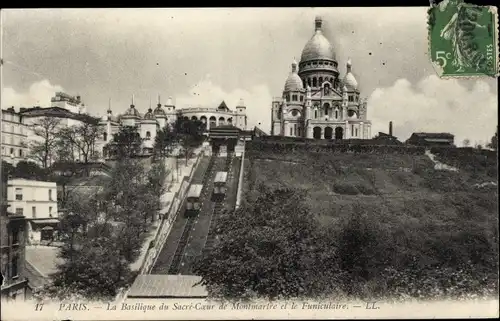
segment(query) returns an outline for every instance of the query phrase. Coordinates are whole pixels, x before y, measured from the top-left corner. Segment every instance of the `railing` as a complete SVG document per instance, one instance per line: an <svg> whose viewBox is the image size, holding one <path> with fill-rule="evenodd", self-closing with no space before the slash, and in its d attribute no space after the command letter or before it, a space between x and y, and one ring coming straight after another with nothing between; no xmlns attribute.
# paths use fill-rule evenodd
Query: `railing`
<svg viewBox="0 0 500 321"><path fill-rule="evenodd" d="M243 143L243 149L241 157L241 163L239 176L238 183L237 195L236 204L236 209L238 209L240 205L241 201L241 197L243 184L244 169L245 153L245 143Z"/></svg>

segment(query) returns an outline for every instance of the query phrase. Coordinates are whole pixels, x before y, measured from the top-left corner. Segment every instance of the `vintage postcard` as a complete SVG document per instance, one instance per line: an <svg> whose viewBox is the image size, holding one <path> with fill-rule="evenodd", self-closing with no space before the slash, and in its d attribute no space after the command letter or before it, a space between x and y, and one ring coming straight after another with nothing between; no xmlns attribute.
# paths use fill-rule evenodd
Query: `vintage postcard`
<svg viewBox="0 0 500 321"><path fill-rule="evenodd" d="M1 10L1 29L1 320L340 319L498 317L498 91L498 19L496 7L447 0L422 7L61 9Z"/></svg>

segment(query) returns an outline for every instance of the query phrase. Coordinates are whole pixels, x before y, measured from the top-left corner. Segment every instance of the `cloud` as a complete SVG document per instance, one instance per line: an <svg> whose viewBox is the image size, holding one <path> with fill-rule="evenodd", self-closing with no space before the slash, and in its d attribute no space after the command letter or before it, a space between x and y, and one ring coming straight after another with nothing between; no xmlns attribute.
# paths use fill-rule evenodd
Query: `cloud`
<svg viewBox="0 0 500 321"><path fill-rule="evenodd" d="M465 138L469 139L472 144L477 143L486 144L494 134L497 126L498 103L497 96L486 82L482 80L476 80L470 88L464 87L459 80L450 79L444 80L432 75L422 79L415 85L404 79L397 80L392 86L385 88L377 88L368 99L368 118L372 120L372 135L380 131L387 132L389 121L393 120L394 134L401 140L405 140L414 132L422 131L437 132L449 132L455 135L455 143L460 146Z"/></svg>
<svg viewBox="0 0 500 321"><path fill-rule="evenodd" d="M271 109L272 97L269 88L265 85L256 85L246 89L237 88L230 91L226 91L220 86L212 82L211 77L208 75L189 89L188 93L178 96L175 100L177 108L202 107L206 107L215 108L224 100L226 104L230 109L234 110L242 98L247 108L248 124L248 129L258 126L266 132L270 132L271 114Z"/></svg>
<svg viewBox="0 0 500 321"><path fill-rule="evenodd" d="M2 89L2 108L7 108L11 106L19 107L46 106L50 106L50 99L54 96L55 92L64 91L62 87L58 85L52 85L49 80L45 79L34 83L30 86L28 92L17 92L14 88L10 87L6 87Z"/></svg>

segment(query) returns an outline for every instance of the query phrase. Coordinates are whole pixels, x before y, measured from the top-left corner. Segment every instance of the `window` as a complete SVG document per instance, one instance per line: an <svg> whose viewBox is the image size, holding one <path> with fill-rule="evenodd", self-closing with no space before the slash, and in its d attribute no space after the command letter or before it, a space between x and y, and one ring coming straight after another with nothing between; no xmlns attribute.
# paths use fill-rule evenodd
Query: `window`
<svg viewBox="0 0 500 321"><path fill-rule="evenodd" d="M354 101L354 97L351 95L349 95L348 100L349 102L353 102Z"/></svg>
<svg viewBox="0 0 500 321"><path fill-rule="evenodd" d="M36 218L36 206L32 206L32 218Z"/></svg>
<svg viewBox="0 0 500 321"><path fill-rule="evenodd" d="M103 134L103 140L106 141L107 141L107 134L105 131Z"/></svg>
<svg viewBox="0 0 500 321"><path fill-rule="evenodd" d="M351 132L353 135L354 131L354 125L351 125Z"/></svg>
<svg viewBox="0 0 500 321"><path fill-rule="evenodd" d="M330 87L327 83L324 87L324 95L329 95L330 91Z"/></svg>
<svg viewBox="0 0 500 321"><path fill-rule="evenodd" d="M49 210L49 217L52 217L52 208L50 205Z"/></svg>
<svg viewBox="0 0 500 321"><path fill-rule="evenodd" d="M292 110L292 116L296 117L298 115L298 111L296 110Z"/></svg>
<svg viewBox="0 0 500 321"><path fill-rule="evenodd" d="M315 76L313 79L313 87L316 87L317 85L317 79Z"/></svg>
<svg viewBox="0 0 500 321"><path fill-rule="evenodd" d="M23 200L22 188L15 188L15 199L18 200Z"/></svg>
<svg viewBox="0 0 500 321"><path fill-rule="evenodd" d="M293 134L293 129L294 128L290 127L290 136L294 135Z"/></svg>
<svg viewBox="0 0 500 321"><path fill-rule="evenodd" d="M297 124L294 124L294 135L297 136Z"/></svg>
<svg viewBox="0 0 500 321"><path fill-rule="evenodd" d="M146 138L147 140L151 139L151 135L150 131L147 131L146 134Z"/></svg>
<svg viewBox="0 0 500 321"><path fill-rule="evenodd" d="M338 119L338 110L335 110L335 118Z"/></svg>
<svg viewBox="0 0 500 321"><path fill-rule="evenodd" d="M50 189L49 188L48 193L49 201L50 201L54 200L52 198L52 190Z"/></svg>
<svg viewBox="0 0 500 321"><path fill-rule="evenodd" d="M19 149L19 157L23 157L23 154L22 149Z"/></svg>
<svg viewBox="0 0 500 321"><path fill-rule="evenodd" d="M355 131L355 135L357 138L358 134L358 130L356 127Z"/></svg>
<svg viewBox="0 0 500 321"><path fill-rule="evenodd" d="M286 96L286 101L289 102L290 100L290 96L288 93Z"/></svg>
<svg viewBox="0 0 500 321"><path fill-rule="evenodd" d="M317 118L318 116L318 112L315 108L314 117Z"/></svg>
<svg viewBox="0 0 500 321"><path fill-rule="evenodd" d="M300 102L302 102L304 98L301 94L300 98Z"/></svg>
<svg viewBox="0 0 500 321"><path fill-rule="evenodd" d="M10 154L13 155L14 155L14 148L10 148Z"/></svg>
<svg viewBox="0 0 500 321"><path fill-rule="evenodd" d="M292 95L292 101L297 101L298 100L297 95Z"/></svg>
<svg viewBox="0 0 500 321"><path fill-rule="evenodd" d="M18 256L16 253L13 257L12 262L12 276L13 278L18 276Z"/></svg>
<svg viewBox="0 0 500 321"><path fill-rule="evenodd" d="M18 215L23 215L23 208L16 208L15 212L17 216Z"/></svg>

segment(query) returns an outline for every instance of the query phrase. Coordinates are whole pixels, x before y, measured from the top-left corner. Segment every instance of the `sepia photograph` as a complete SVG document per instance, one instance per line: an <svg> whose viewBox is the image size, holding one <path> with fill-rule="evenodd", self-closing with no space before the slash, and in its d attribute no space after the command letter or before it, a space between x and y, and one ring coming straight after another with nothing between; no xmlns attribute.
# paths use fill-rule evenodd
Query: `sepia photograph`
<svg viewBox="0 0 500 321"><path fill-rule="evenodd" d="M499 273L498 196L498 8L472 4L459 0L447 0L420 7L372 7L9 9L1 10L1 284L2 320L212 319L319 318L498 317Z"/></svg>

